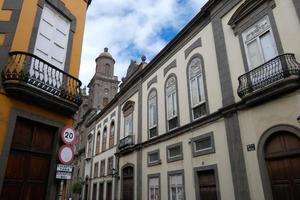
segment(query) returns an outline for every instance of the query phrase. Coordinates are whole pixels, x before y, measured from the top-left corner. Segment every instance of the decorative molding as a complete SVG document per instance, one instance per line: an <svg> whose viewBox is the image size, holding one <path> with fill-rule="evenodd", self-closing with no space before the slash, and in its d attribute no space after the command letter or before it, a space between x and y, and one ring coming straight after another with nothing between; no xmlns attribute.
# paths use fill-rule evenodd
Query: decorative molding
<svg viewBox="0 0 300 200"><path fill-rule="evenodd" d="M201 38L199 38L194 42L184 51L185 56L185 60L193 50L197 48L202 46L202 42Z"/></svg>
<svg viewBox="0 0 300 200"><path fill-rule="evenodd" d="M157 83L157 76L155 76L149 81L148 81L147 85L147 89L149 89L150 88L152 84Z"/></svg>
<svg viewBox="0 0 300 200"><path fill-rule="evenodd" d="M163 71L164 71L164 76L166 76L166 75L170 69L175 68L177 67L176 63L176 59L174 60L166 67L165 67Z"/></svg>

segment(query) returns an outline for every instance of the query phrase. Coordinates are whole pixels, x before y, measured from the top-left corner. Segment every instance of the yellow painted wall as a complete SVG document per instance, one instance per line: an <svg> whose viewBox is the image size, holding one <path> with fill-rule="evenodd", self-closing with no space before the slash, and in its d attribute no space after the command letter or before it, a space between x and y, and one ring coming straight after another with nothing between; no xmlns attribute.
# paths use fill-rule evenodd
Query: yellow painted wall
<svg viewBox="0 0 300 200"><path fill-rule="evenodd" d="M61 115L53 113L42 108L37 106L28 104L23 101L19 101L6 96L5 91L6 90L0 89L0 154L2 151L3 145L7 131L7 127L10 114L12 108L16 108L54 121L61 122L66 125L70 125L74 122L71 117ZM71 60L69 69L70 69L69 73L74 76L78 78L82 45L87 5L84 0L64 0L65 5L76 18L76 29L74 35L72 47L71 52ZM37 5L38 0L24 0L22 6L19 21L17 26L16 31L12 44L10 51L28 51L30 40L38 6ZM1 10L4 0L0 0L0 21L5 21L9 20L11 15L11 11L6 11ZM0 40L1 45L1 38L5 38L5 35L1 35Z"/></svg>

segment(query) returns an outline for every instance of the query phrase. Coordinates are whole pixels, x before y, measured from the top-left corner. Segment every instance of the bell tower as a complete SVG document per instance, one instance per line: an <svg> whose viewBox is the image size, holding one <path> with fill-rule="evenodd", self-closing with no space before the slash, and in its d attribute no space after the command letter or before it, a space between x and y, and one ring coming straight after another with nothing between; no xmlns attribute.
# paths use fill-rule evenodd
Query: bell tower
<svg viewBox="0 0 300 200"><path fill-rule="evenodd" d="M118 83L119 85L118 77L114 75L114 67L115 61L111 54L108 52L108 48L104 48L104 52L103 52L95 59L96 63L96 71L88 86L89 88L89 105L94 108L102 110L113 98L116 94L118 90Z"/></svg>

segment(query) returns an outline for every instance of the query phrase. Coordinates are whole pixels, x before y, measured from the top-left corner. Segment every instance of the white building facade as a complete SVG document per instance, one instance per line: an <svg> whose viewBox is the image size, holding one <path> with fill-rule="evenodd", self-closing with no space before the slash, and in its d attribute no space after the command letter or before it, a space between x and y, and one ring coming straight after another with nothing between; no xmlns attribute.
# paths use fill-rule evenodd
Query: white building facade
<svg viewBox="0 0 300 200"><path fill-rule="evenodd" d="M144 57L140 63L132 62L117 94L100 112L87 122L86 128L90 133L87 140L85 173L86 181L86 199L123 199L148 200L167 199L173 200L212 199L236 200L285 199L297 200L300 196L299 187L300 161L300 96L299 92L300 80L300 43L300 6L297 0L219 0L210 0L202 9L155 58L146 64Z"/></svg>

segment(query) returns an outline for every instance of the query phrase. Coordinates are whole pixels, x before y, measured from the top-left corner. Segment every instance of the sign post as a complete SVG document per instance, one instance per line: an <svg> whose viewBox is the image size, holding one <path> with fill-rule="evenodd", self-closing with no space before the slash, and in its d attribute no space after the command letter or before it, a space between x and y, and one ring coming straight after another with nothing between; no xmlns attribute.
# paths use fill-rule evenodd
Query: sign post
<svg viewBox="0 0 300 200"><path fill-rule="evenodd" d="M73 161L74 157L74 153L72 148L70 147L75 143L76 139L76 136L74 128L70 126L65 126L61 133L61 138L62 140L65 145L61 146L59 149L58 156L60 163L63 163L57 165L56 174L56 179L60 179L60 187L58 197L59 200L61 200L63 195L64 191L65 180L69 180L72 179L72 173L73 167L70 165Z"/></svg>

